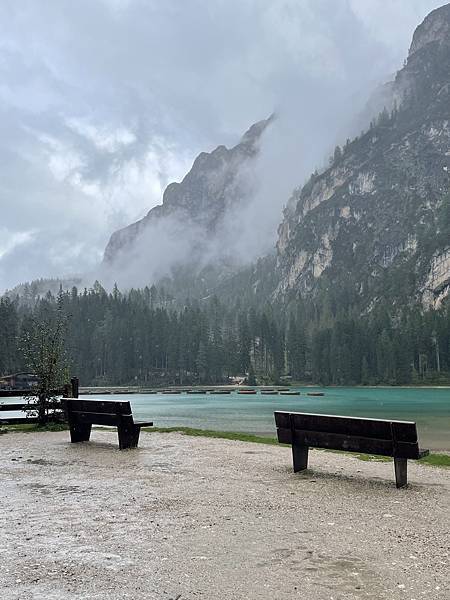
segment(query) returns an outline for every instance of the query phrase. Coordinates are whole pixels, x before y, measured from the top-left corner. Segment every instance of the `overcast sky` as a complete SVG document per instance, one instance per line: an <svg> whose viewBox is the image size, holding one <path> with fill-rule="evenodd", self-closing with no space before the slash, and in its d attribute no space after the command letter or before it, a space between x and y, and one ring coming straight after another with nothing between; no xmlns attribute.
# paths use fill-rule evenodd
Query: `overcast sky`
<svg viewBox="0 0 450 600"><path fill-rule="evenodd" d="M319 161L345 131L351 115L377 84L386 80L403 64L414 28L434 8L444 3L434 0L76 0L0 0L0 291L34 278L83 273L99 261L111 232L143 215L160 201L167 182L181 180L199 151L209 151L219 144L234 145L248 126L275 111L285 116L284 125L292 139L303 140L294 161L282 160L286 171L274 169L274 182L281 177L287 183L278 193L286 194L285 187L300 183L306 171Z"/></svg>

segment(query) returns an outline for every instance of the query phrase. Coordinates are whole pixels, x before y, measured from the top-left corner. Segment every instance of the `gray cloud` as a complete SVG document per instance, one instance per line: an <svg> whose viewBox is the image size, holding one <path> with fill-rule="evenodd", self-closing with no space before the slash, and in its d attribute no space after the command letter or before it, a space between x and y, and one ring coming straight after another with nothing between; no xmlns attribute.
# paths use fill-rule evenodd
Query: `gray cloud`
<svg viewBox="0 0 450 600"><path fill-rule="evenodd" d="M27 279L84 272L97 263L111 231L143 215L150 207L160 202L165 184L182 178L197 153L221 143L234 144L248 125L276 110L280 116L277 126L267 133L255 177L259 180L255 201L267 217L264 224L272 229L289 194L351 128L351 117L360 109L371 89L402 65L414 27L441 2L430 0L245 0L174 0L167 2L148 0L48 0L43 4L25 0L0 4L0 290ZM249 239L241 252L253 255L260 248Z"/></svg>

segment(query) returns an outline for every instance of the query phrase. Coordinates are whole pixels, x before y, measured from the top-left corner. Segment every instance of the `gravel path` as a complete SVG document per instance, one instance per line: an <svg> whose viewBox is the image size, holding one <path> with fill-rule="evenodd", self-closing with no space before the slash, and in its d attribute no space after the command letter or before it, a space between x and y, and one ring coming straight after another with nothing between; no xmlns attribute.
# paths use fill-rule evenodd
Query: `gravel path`
<svg viewBox="0 0 450 600"><path fill-rule="evenodd" d="M4 600L125 600L194 600L198 599L337 600L369 599L376 600L447 600L450 596L448 587L449 557L450 471L409 463L410 488L401 490L395 488L392 463L367 463L350 456L314 451L310 455L311 472L292 474L289 448L171 434L142 433L139 450L118 452L116 433L94 430L91 444L68 444L68 432L0 435L0 597Z"/></svg>

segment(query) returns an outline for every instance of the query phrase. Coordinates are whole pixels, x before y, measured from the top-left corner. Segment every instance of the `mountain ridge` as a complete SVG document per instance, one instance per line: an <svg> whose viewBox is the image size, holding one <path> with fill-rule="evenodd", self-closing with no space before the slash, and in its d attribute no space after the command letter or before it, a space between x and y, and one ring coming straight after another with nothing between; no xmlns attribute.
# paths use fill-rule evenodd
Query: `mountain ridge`
<svg viewBox="0 0 450 600"><path fill-rule="evenodd" d="M302 295L314 297L338 286L357 299L361 311L367 311L382 298L398 305L418 300L425 306L439 306L450 290L450 231L445 224L446 198L450 188L450 3L430 12L414 32L405 64L392 81L384 83L380 92L386 107L361 135L337 149L329 167L313 175L306 183L294 190L280 219L275 261L269 254L248 267L235 261L227 246L217 235L224 223L224 215L245 203L252 191L241 174L258 154L261 138L274 117L256 123L243 136L238 144L229 149L222 145L209 152L201 152L181 182L168 184L161 205L151 208L145 217L113 233L105 250L103 266L98 278L109 271L111 284L116 274L135 268L143 271L141 282L145 285L163 280L181 298L185 289L198 298L207 297L218 290L227 297L238 288L251 303L259 293L264 295L262 301L285 302ZM172 262L155 272L147 273L142 255L153 255L162 263L172 248L171 244L179 244L181 249ZM166 226L169 243L158 244L162 225Z"/></svg>
<svg viewBox="0 0 450 600"><path fill-rule="evenodd" d="M164 220L175 217L182 222L184 227L197 226L206 234L214 231L226 211L246 197L245 182L239 180L240 171L258 152L258 145L262 135L275 116L271 115L268 119L262 120L252 125L244 134L238 144L229 149L221 144L211 152L202 152L196 157L191 168L180 183L174 182L169 184L164 191L162 203L154 207L141 219L113 233L106 247L104 255L104 263L111 265L120 259L120 253L132 251L138 238L150 227L155 224L164 224Z"/></svg>
<svg viewBox="0 0 450 600"><path fill-rule="evenodd" d="M366 133L337 151L330 167L320 174L312 176L308 183L293 194L279 229L277 268L280 272L280 280L274 295L276 299L298 294L315 294L321 289L320 280L326 279L325 286L349 285L349 293L358 295L366 308L379 298L388 296L393 302L406 302L412 297L428 304L438 305L448 293L450 285L450 248L433 246L432 239L440 230L439 211L450 188L450 4L430 13L416 30L405 66L397 73L392 89L394 99L392 112L384 110ZM387 280L396 276L403 281L397 286ZM434 273L438 264L440 275Z"/></svg>

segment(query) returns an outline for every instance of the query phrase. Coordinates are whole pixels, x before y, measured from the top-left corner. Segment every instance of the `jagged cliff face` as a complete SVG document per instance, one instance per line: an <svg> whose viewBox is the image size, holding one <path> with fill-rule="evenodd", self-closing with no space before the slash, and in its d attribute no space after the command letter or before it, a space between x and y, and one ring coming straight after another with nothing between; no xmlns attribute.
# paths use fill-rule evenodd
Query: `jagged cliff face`
<svg viewBox="0 0 450 600"><path fill-rule="evenodd" d="M212 242L215 234L227 214L245 201L249 194L249 182L243 174L257 153L261 135L269 123L269 119L255 124L246 133L238 145L230 149L220 146L210 153L201 153L181 183L171 183L164 192L162 204L151 209L144 218L114 233L111 237L104 254L104 262L108 265L132 261L137 254L161 252L161 248L157 248L157 241L163 231L165 241L172 239L179 248L183 248L183 256L192 259L194 254L198 256L206 250L203 244Z"/></svg>
<svg viewBox="0 0 450 600"><path fill-rule="evenodd" d="M281 274L275 297L288 297L293 294L313 294L325 286L346 286L357 292L368 307L379 298L388 296L394 302L404 302L415 297L430 305L437 305L448 292L450 284L450 239L443 235L442 223L443 205L450 190L450 4L432 12L416 30L406 64L390 86L392 106L397 106L392 113L383 113L366 133L346 146L335 158L329 169L314 177L301 189L294 192L279 229L277 268Z"/></svg>
<svg viewBox="0 0 450 600"><path fill-rule="evenodd" d="M405 66L377 93L376 104L382 100L388 109L367 128L367 132L346 145L335 157L328 169L314 176L289 199L279 231L276 265L270 257L240 273L229 254L233 247L233 217L252 195L251 178L242 175L251 173L262 135L271 119L258 123L249 130L238 145L231 149L220 146L210 154L201 153L182 182L169 185L164 194L162 205L155 207L141 220L113 234L105 252L104 265L116 271L128 272L131 266L143 273L143 283L155 281L175 272L172 283L175 293L205 296L212 290L221 290L223 295L248 292L248 297L283 300L300 295L312 295L339 289L342 299L358 296L362 310L369 310L379 300L387 300L395 306L418 300L427 306L438 306L450 291L450 4L432 12L416 30ZM150 272L145 259L151 254L162 267Z"/></svg>

